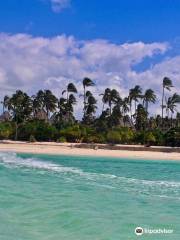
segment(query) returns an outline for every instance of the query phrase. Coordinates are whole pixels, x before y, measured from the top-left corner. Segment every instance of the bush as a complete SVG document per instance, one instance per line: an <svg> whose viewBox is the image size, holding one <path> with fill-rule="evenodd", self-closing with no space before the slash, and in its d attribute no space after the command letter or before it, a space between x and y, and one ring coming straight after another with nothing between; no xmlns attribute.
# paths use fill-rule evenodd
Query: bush
<svg viewBox="0 0 180 240"><path fill-rule="evenodd" d="M14 129L11 123L8 122L4 123L6 122L1 122L0 125L0 139L7 139L11 138L14 132Z"/></svg>
<svg viewBox="0 0 180 240"><path fill-rule="evenodd" d="M65 137L63 138L67 139L68 142L81 142L83 137L81 136L83 135L79 125L76 125L68 127L67 128L60 131L60 136Z"/></svg>
<svg viewBox="0 0 180 240"><path fill-rule="evenodd" d="M141 131L136 131L134 137L134 143L139 144L144 144L145 142L145 132Z"/></svg>
<svg viewBox="0 0 180 240"><path fill-rule="evenodd" d="M105 137L101 134L96 134L96 133L93 135L89 135L83 138L83 142L88 143L100 143L101 144L106 143L106 141Z"/></svg>
<svg viewBox="0 0 180 240"><path fill-rule="evenodd" d="M66 138L62 136L62 138L61 136L58 140L59 143L63 143L67 142Z"/></svg>
<svg viewBox="0 0 180 240"><path fill-rule="evenodd" d="M55 140L57 135L57 131L55 127L44 121L37 120L35 121L31 121L23 124L19 127L18 134L18 138L21 140L26 140L30 139L31 134L37 141L46 141Z"/></svg>
<svg viewBox="0 0 180 240"><path fill-rule="evenodd" d="M36 142L36 140L34 136L32 135L30 135L29 142L34 143L32 142Z"/></svg>
<svg viewBox="0 0 180 240"><path fill-rule="evenodd" d="M156 139L152 132L148 132L144 134L146 135L145 136L144 141L148 146L152 145L156 143Z"/></svg>
<svg viewBox="0 0 180 240"><path fill-rule="evenodd" d="M121 142L122 138L119 132L114 130L110 131L109 131L107 135L107 141L108 143L117 144Z"/></svg>
<svg viewBox="0 0 180 240"><path fill-rule="evenodd" d="M134 131L132 129L125 127L121 128L116 129L119 131L119 132L121 136L121 143L126 143L124 144L132 143L134 139Z"/></svg>
<svg viewBox="0 0 180 240"><path fill-rule="evenodd" d="M159 146L165 145L164 144L164 135L161 130L157 129L156 129L152 131L154 136L155 136L156 141L155 144Z"/></svg>
<svg viewBox="0 0 180 240"><path fill-rule="evenodd" d="M176 147L180 147L180 128L173 128L169 130L165 135L165 144L168 146Z"/></svg>

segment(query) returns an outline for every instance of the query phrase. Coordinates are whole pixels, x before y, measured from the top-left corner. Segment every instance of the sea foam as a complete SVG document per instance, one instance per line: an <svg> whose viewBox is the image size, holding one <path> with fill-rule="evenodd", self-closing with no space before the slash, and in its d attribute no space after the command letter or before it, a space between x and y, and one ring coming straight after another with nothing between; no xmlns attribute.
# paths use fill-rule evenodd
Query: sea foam
<svg viewBox="0 0 180 240"><path fill-rule="evenodd" d="M121 185L138 186L150 188L155 188L155 187L167 189L180 189L180 182L168 181L155 181L142 179L130 178L132 177L117 176L112 174L96 173L90 172L86 172L79 168L73 167L68 167L58 164L53 163L51 162L40 160L39 159L34 157L30 158L23 158L14 153L10 152L12 153L0 153L0 164L2 164L8 167L17 168L27 168L36 169L54 172L55 173L69 173L78 175L87 179L88 180L97 181L108 180L108 184L115 183L118 187L119 183Z"/></svg>

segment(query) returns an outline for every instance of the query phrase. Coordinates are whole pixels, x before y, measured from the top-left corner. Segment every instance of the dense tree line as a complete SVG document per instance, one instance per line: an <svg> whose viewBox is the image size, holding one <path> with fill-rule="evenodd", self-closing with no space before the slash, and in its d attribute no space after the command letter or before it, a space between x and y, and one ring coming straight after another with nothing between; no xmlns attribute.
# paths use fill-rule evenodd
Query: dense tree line
<svg viewBox="0 0 180 240"><path fill-rule="evenodd" d="M147 144L180 146L180 114L177 110L180 100L180 96L177 92L167 98L167 92L173 88L173 84L170 78L165 77L162 82L162 92L161 107L162 111L161 115L154 116L149 113L149 104L156 104L157 98L155 92L151 89L144 90L138 85L129 90L128 96L122 98L116 89L106 88L104 92L99 95L102 99L103 106L101 114L97 117L96 112L98 107L96 98L90 90L95 84L90 78L84 78L82 82L83 90L83 94L79 94L77 88L73 83L69 83L62 92L60 100L49 90L39 90L36 95L30 96L25 92L18 90L11 96L5 96L2 102L3 108L3 114L1 115L0 132L0 138L3 139L11 138L17 140L41 141L80 142L110 143L139 144ZM83 116L81 121L75 119L74 108L78 100L83 102Z"/></svg>

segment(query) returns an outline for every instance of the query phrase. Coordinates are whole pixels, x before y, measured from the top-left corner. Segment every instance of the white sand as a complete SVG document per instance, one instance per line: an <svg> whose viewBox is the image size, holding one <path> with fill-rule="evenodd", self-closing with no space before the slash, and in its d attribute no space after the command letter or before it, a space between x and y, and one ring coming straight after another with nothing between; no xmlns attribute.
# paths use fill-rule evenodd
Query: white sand
<svg viewBox="0 0 180 240"><path fill-rule="evenodd" d="M180 160L180 153L174 152L169 153L165 152L159 152L143 151L142 147L142 151L138 151L116 150L111 150L99 149L97 150L81 148L76 148L71 144L46 143L29 143L21 142L3 141L3 143L0 143L0 151L3 152L11 152L24 153L45 154L70 155L92 156L116 157L123 158L145 159L168 160Z"/></svg>

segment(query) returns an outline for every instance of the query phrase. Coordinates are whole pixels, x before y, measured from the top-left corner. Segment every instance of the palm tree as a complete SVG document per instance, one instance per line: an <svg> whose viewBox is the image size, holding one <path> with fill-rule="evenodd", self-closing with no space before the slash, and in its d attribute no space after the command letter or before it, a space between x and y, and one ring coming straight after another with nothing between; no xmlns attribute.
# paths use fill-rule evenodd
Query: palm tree
<svg viewBox="0 0 180 240"><path fill-rule="evenodd" d="M179 127L180 127L180 113L178 112L177 111L176 118L176 126Z"/></svg>
<svg viewBox="0 0 180 240"><path fill-rule="evenodd" d="M73 114L73 105L76 104L76 99L74 95L73 94L73 93L77 93L78 92L74 84L73 83L69 83L67 86L67 89L62 92L62 96L65 93L67 93L66 102L66 110L69 122Z"/></svg>
<svg viewBox="0 0 180 240"><path fill-rule="evenodd" d="M176 93L175 92L171 98L170 96L166 102L166 109L168 117L169 119L169 110L171 113L171 127L172 125L173 119L173 115L175 111L177 111L176 107L178 106L176 105L180 103L180 95L179 95Z"/></svg>
<svg viewBox="0 0 180 240"><path fill-rule="evenodd" d="M146 126L147 117L147 113L145 109L142 104L138 104L136 118L136 124L135 124L137 132L138 131L145 130Z"/></svg>
<svg viewBox="0 0 180 240"><path fill-rule="evenodd" d="M123 115L124 117L126 113L128 113L130 109L129 108L129 101L128 97L125 97L122 101L122 109Z"/></svg>
<svg viewBox="0 0 180 240"><path fill-rule="evenodd" d="M36 96L32 96L33 101L33 109L34 117L40 111L44 111L46 115L47 121L49 118L50 113L53 113L56 109L58 100L57 99L55 95L49 90L43 90L45 91L39 90Z"/></svg>
<svg viewBox="0 0 180 240"><path fill-rule="evenodd" d="M93 95L92 96L91 92L88 91L86 95L87 99L87 102L85 108L85 114L83 120L84 122L88 124L92 123L95 117L94 116L95 113L97 108L96 104L97 102Z"/></svg>
<svg viewBox="0 0 180 240"><path fill-rule="evenodd" d="M132 112L132 108L133 94L132 89L129 90L128 100L130 113L131 121L132 123L132 114L133 116Z"/></svg>
<svg viewBox="0 0 180 240"><path fill-rule="evenodd" d="M54 122L55 122L57 126L62 126L65 121L66 123L67 106L67 102L65 98L61 97L58 102L57 110L54 115Z"/></svg>
<svg viewBox="0 0 180 240"><path fill-rule="evenodd" d="M54 112L56 109L58 100L57 99L55 95L53 95L53 93L49 90L45 90L44 93L44 97L43 102L45 110L47 115L47 119L49 119L49 114Z"/></svg>
<svg viewBox="0 0 180 240"><path fill-rule="evenodd" d="M132 102L133 99L134 101L135 115L136 113L136 107L137 103L139 100L139 98L142 98L142 88L138 85L137 84L134 88L130 89L129 95Z"/></svg>
<svg viewBox="0 0 180 240"><path fill-rule="evenodd" d="M115 103L117 102L115 101L117 101L119 97L119 92L118 94L117 90L113 89L112 90L108 88L106 88L104 94L100 94L103 96L102 100L104 104L108 104L110 112L110 117L112 114L112 104Z"/></svg>
<svg viewBox="0 0 180 240"><path fill-rule="evenodd" d="M173 88L172 80L167 77L164 77L162 87L163 87L162 96L162 106L161 104L162 110L162 127L163 125L164 111L165 106L164 105L165 91L165 89L169 91L171 91L172 86Z"/></svg>
<svg viewBox="0 0 180 240"><path fill-rule="evenodd" d="M94 86L95 85L93 81L89 78L88 79L87 77L83 79L83 88L84 94L83 92L84 102L84 116L85 118L85 114L86 102L87 98L86 89L88 87Z"/></svg>
<svg viewBox="0 0 180 240"><path fill-rule="evenodd" d="M30 97L25 93L20 90L17 90L15 94L11 95L13 96L9 98L7 105L8 105L8 109L12 114L13 120L15 123L15 140L19 139L18 138L18 124L23 122L29 119L31 115L32 111L32 101Z"/></svg>
<svg viewBox="0 0 180 240"><path fill-rule="evenodd" d="M33 95L32 98L33 106L33 110L34 118L41 110L41 112L44 111L44 94L43 90L39 90L36 95Z"/></svg>
<svg viewBox="0 0 180 240"><path fill-rule="evenodd" d="M125 119L126 113L128 113L130 109L129 106L129 99L130 98L126 97L122 100L122 109L123 117L124 127L125 125Z"/></svg>
<svg viewBox="0 0 180 240"><path fill-rule="evenodd" d="M74 84L73 83L69 83L67 86L66 91L65 89L62 93L63 96L65 92L66 94L67 92L67 98L66 98L68 102L69 97L69 93L77 93L77 90Z"/></svg>
<svg viewBox="0 0 180 240"><path fill-rule="evenodd" d="M156 101L156 96L153 90L151 89L147 89L145 92L144 96L143 97L143 105L145 108L148 114L148 106L150 102L153 103L157 102Z"/></svg>

